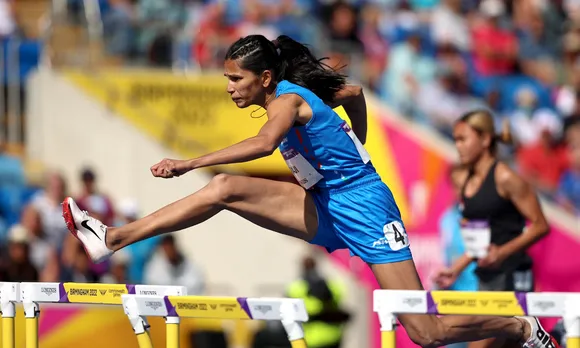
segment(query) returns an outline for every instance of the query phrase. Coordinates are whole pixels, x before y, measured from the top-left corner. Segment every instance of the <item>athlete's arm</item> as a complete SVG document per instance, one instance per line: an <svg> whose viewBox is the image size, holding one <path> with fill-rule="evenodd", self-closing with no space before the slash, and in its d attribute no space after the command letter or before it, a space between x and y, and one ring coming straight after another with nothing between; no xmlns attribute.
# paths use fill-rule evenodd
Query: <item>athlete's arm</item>
<svg viewBox="0 0 580 348"><path fill-rule="evenodd" d="M451 287L455 282L461 273L465 270L474 259L468 255L464 254L456 260L451 267L438 271L433 279L440 289L446 289Z"/></svg>
<svg viewBox="0 0 580 348"><path fill-rule="evenodd" d="M343 106L344 109L351 121L353 131L357 137L363 144L366 142L367 130L367 114L366 101L364 96L362 87L358 85L346 85L345 87L336 93L333 102L327 104L333 108L340 106Z"/></svg>
<svg viewBox="0 0 580 348"><path fill-rule="evenodd" d="M267 109L268 115L268 120L260 130L258 135L245 140L221 150L190 160L189 165L190 169L195 169L215 165L245 162L271 155L276 149L297 119L301 98L295 95L289 94L280 96L270 103Z"/></svg>
<svg viewBox="0 0 580 348"><path fill-rule="evenodd" d="M509 168L498 168L497 181L501 190L506 193L507 198L511 200L518 210L530 223L525 232L520 235L509 242L500 246L501 253L508 256L520 251L526 250L529 247L549 233L549 226L540 206L537 196L531 186Z"/></svg>

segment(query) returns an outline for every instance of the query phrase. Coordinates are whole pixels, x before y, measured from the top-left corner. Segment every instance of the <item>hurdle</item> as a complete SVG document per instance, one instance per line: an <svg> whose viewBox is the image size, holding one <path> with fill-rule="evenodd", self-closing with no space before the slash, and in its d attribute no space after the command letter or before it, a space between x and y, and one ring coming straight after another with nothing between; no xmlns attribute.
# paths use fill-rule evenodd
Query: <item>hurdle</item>
<svg viewBox="0 0 580 348"><path fill-rule="evenodd" d="M186 294L186 288L182 286L165 286L118 284L95 284L73 283L0 283L0 302L2 313L2 348L15 348L14 331L15 303L22 303L24 308L25 322L26 348L38 348L38 321L40 313L40 303L75 304L122 305L122 294L164 295L180 296ZM172 320L169 326L174 330L179 326L179 321ZM148 325L145 321L142 325Z"/></svg>
<svg viewBox="0 0 580 348"><path fill-rule="evenodd" d="M279 298L214 297L198 296L167 296L135 295L123 294L122 298L124 310L131 322L138 338L139 348L151 348L151 344L148 340L147 327L141 326L146 317L187 318L258 320L274 320L281 321L285 329L292 348L306 348L302 323L308 321L308 315L303 300L299 299ZM167 343L166 348L179 348L179 334L174 330L167 330Z"/></svg>
<svg viewBox="0 0 580 348"><path fill-rule="evenodd" d="M15 318L16 312L15 303L20 302L20 283L6 282L0 284L0 314L2 317L2 348L14 348L15 344Z"/></svg>
<svg viewBox="0 0 580 348"><path fill-rule="evenodd" d="M394 290L375 290L373 294L373 311L379 316L381 335L381 348L396 348L395 330L397 314L469 315L510 316L559 317L563 318L566 331L566 348L580 348L580 293L544 292L534 293L512 292L472 292L450 291L416 291Z"/></svg>

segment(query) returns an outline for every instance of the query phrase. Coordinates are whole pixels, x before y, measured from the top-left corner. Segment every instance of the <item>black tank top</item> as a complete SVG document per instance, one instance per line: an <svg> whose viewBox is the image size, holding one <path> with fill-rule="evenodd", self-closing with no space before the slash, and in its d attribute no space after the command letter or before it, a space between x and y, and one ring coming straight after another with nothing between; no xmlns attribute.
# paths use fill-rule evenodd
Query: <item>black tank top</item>
<svg viewBox="0 0 580 348"><path fill-rule="evenodd" d="M482 183L479 189L473 196L469 198L465 196L465 189L469 180L474 173L470 173L464 184L461 192L461 196L463 203L462 215L465 220L484 220L488 222L491 232L491 243L498 245L502 245L519 236L523 231L525 227L525 219L512 202L508 199L501 197L497 191L495 179L495 171L498 162L496 161L491 167L486 177ZM526 252L522 251L508 257L500 267L496 269L478 268L475 271L478 277L483 280L491 279L499 274L511 272L518 270L529 270L532 266L532 260Z"/></svg>

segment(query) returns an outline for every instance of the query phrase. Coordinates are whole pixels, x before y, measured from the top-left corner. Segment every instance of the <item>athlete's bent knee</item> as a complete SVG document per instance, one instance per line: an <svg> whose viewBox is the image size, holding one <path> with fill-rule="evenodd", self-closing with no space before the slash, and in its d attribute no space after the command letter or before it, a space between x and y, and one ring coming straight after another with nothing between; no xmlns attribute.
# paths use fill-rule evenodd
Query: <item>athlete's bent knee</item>
<svg viewBox="0 0 580 348"><path fill-rule="evenodd" d="M237 192L239 191L236 184L236 177L231 175L220 173L213 177L208 186L214 192L217 203L224 205L236 201L238 196Z"/></svg>
<svg viewBox="0 0 580 348"><path fill-rule="evenodd" d="M445 344L446 331L445 325L440 321L439 320L429 323L432 325L427 325L424 323L417 323L417 325L407 325L410 327L405 327L408 335L412 342L424 348L432 348L439 347Z"/></svg>

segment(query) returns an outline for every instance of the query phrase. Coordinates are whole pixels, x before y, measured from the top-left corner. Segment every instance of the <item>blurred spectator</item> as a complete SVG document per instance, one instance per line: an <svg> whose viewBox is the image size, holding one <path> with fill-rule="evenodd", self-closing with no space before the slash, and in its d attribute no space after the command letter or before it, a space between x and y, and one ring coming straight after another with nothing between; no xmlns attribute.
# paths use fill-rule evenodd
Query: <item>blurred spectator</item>
<svg viewBox="0 0 580 348"><path fill-rule="evenodd" d="M187 287L188 295L201 295L205 290L205 277L195 264L184 255L177 247L174 237L170 233L162 236L159 249L145 267L144 278L146 284L155 285L179 285Z"/></svg>
<svg viewBox="0 0 580 348"><path fill-rule="evenodd" d="M433 58L426 55L422 52L422 43L418 23L414 23L408 28L406 40L393 46L391 49L388 60L388 67L384 79L386 96L392 106L399 111L407 115L412 115L414 109L413 98L421 85L429 83L433 80L436 70L436 63Z"/></svg>
<svg viewBox="0 0 580 348"><path fill-rule="evenodd" d="M81 173L82 189L76 200L81 210L86 210L98 219L107 225L112 225L114 221L114 208L108 196L100 191L97 184L97 177L93 170L89 168L84 168Z"/></svg>
<svg viewBox="0 0 580 348"><path fill-rule="evenodd" d="M170 67L172 63L174 36L187 22L187 13L184 1L160 0L141 0L136 3L138 20L141 25L139 29L138 40L138 51L146 54L149 64L159 67Z"/></svg>
<svg viewBox="0 0 580 348"><path fill-rule="evenodd" d="M100 278L101 283L112 284L127 284L131 283L128 277L128 268L131 263L130 255L123 250L120 250L112 255L110 259L110 268L109 272L104 275Z"/></svg>
<svg viewBox="0 0 580 348"><path fill-rule="evenodd" d="M40 281L45 282L55 282L59 281L60 269L59 260L56 248L51 244L43 230L40 214L31 207L27 207L23 212L21 223L22 228L26 230L28 237L28 242L30 253L30 259L34 267L38 270Z"/></svg>
<svg viewBox="0 0 580 348"><path fill-rule="evenodd" d="M250 1L246 0L244 3L244 12L243 19L240 24L237 25L237 30L236 32L237 36L242 37L249 35L259 34L264 36L270 40L273 40L281 34L274 25L267 23L268 15L268 8L258 0L252 0Z"/></svg>
<svg viewBox="0 0 580 348"><path fill-rule="evenodd" d="M135 28L137 16L134 4L134 0L109 0L110 8L103 16L103 23L104 39L108 53L114 55L118 55L124 58L132 58L136 53Z"/></svg>
<svg viewBox="0 0 580 348"><path fill-rule="evenodd" d="M344 333L344 326L348 321L351 316L340 308L344 297L344 292L343 285L336 281L326 279L321 273L317 266L315 259L311 257L305 257L302 262L302 271L301 278L295 281L289 285L287 292L287 297L304 299L309 318L308 322L303 324L305 339L308 347L317 348L336 348L340 347Z"/></svg>
<svg viewBox="0 0 580 348"><path fill-rule="evenodd" d="M38 272L30 260L30 253L28 232L22 225L15 225L9 230L8 247L8 257L4 264L0 266L0 279L9 282L33 282L39 280Z"/></svg>
<svg viewBox="0 0 580 348"><path fill-rule="evenodd" d="M437 77L433 82L420 85L418 87L416 102L417 111L421 113L421 118L426 118L425 122L451 138L453 126L459 116L471 110L484 106L484 103L468 93L468 87L465 74L456 73L451 66L442 65L438 68Z"/></svg>
<svg viewBox="0 0 580 348"><path fill-rule="evenodd" d="M331 6L328 26L332 50L342 53L356 54L362 52L362 44L358 37L357 13L354 7L344 2L338 2L332 6Z"/></svg>
<svg viewBox="0 0 580 348"><path fill-rule="evenodd" d="M483 0L480 4L479 9L482 21L474 25L473 31L472 42L475 68L478 73L485 76L498 75L505 75L514 72L518 50L516 37L510 30L502 27L500 19L505 13L505 4L500 0Z"/></svg>
<svg viewBox="0 0 580 348"><path fill-rule="evenodd" d="M547 35L544 21L540 13L533 13L528 19L524 28L521 28L519 38L519 59L523 72L530 76L536 77L537 79L546 84L551 84L556 82L556 71L555 60L559 55L561 49L559 40Z"/></svg>
<svg viewBox="0 0 580 348"><path fill-rule="evenodd" d="M470 32L467 21L462 12L462 5L461 0L442 0L433 12L431 27L433 39L437 44L450 44L465 52L470 50L471 44Z"/></svg>
<svg viewBox="0 0 580 348"><path fill-rule="evenodd" d="M67 192L67 186L64 178L60 173L52 172L47 175L44 189L35 195L32 199L29 208L35 210L40 216L42 227L48 241L54 247L60 252L63 246L65 238L69 235L68 230L62 219L62 209L61 204L66 196Z"/></svg>
<svg viewBox="0 0 580 348"><path fill-rule="evenodd" d="M527 143L517 151L517 161L521 174L542 193L552 198L556 192L560 178L568 166L568 161L564 147L560 143L561 124L558 119L548 113L542 113L534 116L533 122L534 130L539 133L539 138L533 142Z"/></svg>
<svg viewBox="0 0 580 348"><path fill-rule="evenodd" d="M16 29L16 24L14 16L14 0L0 0L0 39L7 37L14 33Z"/></svg>
<svg viewBox="0 0 580 348"><path fill-rule="evenodd" d="M387 65L388 49L388 42L383 37L381 32L380 23L384 15L380 12L380 7L373 5L367 5L363 10L361 18L361 22L359 37L363 45L365 57L365 68L364 79L373 91L379 93L380 78Z"/></svg>
<svg viewBox="0 0 580 348"><path fill-rule="evenodd" d="M543 130L549 130L557 139L561 134L562 124L558 116L550 109L538 107L538 97L533 89L526 87L521 87L516 94L516 109L508 114L511 123L511 127L514 131L514 135L519 145L526 146L537 143L540 140Z"/></svg>
<svg viewBox="0 0 580 348"><path fill-rule="evenodd" d="M138 284L143 282L143 275L145 266L152 256L157 248L162 237L160 236L156 236L151 238L137 242L128 246L123 249L131 260L127 266L128 268L128 278L130 282ZM138 209L137 202L132 199L124 199L120 201L118 208L118 216L115 226L121 226L132 222L138 219Z"/></svg>
<svg viewBox="0 0 580 348"><path fill-rule="evenodd" d="M580 122L570 127L567 131L566 137L567 143L567 150L570 161L570 168L560 177L558 192L558 199L564 208L574 214L580 216Z"/></svg>

